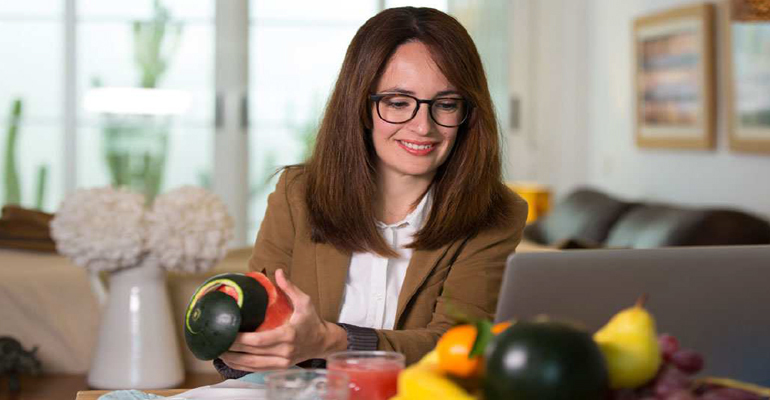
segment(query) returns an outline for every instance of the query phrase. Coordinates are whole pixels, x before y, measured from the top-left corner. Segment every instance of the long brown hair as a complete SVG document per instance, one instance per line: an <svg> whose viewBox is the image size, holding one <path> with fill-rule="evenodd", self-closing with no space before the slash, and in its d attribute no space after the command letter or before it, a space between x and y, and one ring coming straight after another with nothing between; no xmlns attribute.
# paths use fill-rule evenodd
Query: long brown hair
<svg viewBox="0 0 770 400"><path fill-rule="evenodd" d="M383 256L397 256L377 230L375 212L372 206L377 191L375 161L376 157L371 137L372 121L371 104L368 97L379 80L388 61L399 45L409 41L419 41L426 45L442 73L471 104L471 115L458 130L455 144L446 161L438 168L433 181L433 203L428 219L410 247L417 249L436 249L446 244L472 236L483 229L511 222L513 212L509 191L502 182L500 149L497 125L483 67L474 43L464 27L451 16L431 8L402 7L384 10L368 20L358 31L349 46L337 81L326 107L312 156L304 166L307 179L306 197L312 241L329 243L342 250L375 252Z"/></svg>

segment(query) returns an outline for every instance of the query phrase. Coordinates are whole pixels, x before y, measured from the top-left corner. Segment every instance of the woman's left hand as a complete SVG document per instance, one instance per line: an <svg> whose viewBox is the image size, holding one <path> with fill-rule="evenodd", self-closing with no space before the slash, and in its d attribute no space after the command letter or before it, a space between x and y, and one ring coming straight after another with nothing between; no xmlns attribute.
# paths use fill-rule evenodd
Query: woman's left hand
<svg viewBox="0 0 770 400"><path fill-rule="evenodd" d="M293 315L287 323L277 328L262 332L240 333L229 351L219 356L230 368L246 371L260 371L274 369L284 369L303 361L314 358L323 358L331 352L345 350L347 346L347 337L345 331L337 325L323 320L318 314L309 297L287 279L283 270L279 269L276 273L276 285L284 291L291 301L294 307Z"/></svg>

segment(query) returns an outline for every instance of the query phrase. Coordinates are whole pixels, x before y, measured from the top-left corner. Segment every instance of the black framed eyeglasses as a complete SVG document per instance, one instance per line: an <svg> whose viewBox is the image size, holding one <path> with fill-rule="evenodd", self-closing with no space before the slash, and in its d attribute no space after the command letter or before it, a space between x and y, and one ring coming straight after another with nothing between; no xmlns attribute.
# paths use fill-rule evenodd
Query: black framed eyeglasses
<svg viewBox="0 0 770 400"><path fill-rule="evenodd" d="M410 95L392 93L394 94L373 94L369 96L370 101L375 102L378 115L383 121L393 124L399 124L408 122L416 116L421 104L427 104L429 108L429 113L433 121L437 124L444 127L456 127L461 125L467 119L469 112L469 104L465 99L457 97L441 97L430 100L420 99Z"/></svg>

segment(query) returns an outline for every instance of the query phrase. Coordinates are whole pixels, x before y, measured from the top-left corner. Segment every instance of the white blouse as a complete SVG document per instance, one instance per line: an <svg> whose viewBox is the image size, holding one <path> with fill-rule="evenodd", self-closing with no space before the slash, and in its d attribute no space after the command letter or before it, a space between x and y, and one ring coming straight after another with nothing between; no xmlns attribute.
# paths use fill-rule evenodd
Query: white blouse
<svg viewBox="0 0 770 400"><path fill-rule="evenodd" d="M348 271L341 310L338 322L376 329L394 329L398 298L413 251L413 249L403 247L413 242L413 237L422 227L429 213L432 202L431 190L429 191L414 210L401 221L388 225L378 221L377 226L387 243L399 254L399 258L385 258L373 253L353 253Z"/></svg>

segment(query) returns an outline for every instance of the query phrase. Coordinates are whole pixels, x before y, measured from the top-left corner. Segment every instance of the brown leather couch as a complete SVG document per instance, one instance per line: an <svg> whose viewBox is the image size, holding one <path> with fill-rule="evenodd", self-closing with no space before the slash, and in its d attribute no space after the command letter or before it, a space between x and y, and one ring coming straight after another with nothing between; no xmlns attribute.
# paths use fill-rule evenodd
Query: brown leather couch
<svg viewBox="0 0 770 400"><path fill-rule="evenodd" d="M560 202L546 215L525 228L524 238L538 244L561 248L589 248L602 247L625 248L644 248L685 246L770 244L770 222L761 217L737 209L693 207L659 203L626 201L592 188L582 188L573 192Z"/></svg>

